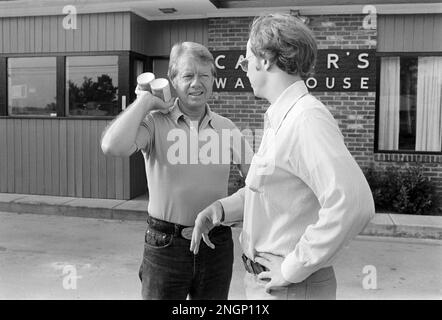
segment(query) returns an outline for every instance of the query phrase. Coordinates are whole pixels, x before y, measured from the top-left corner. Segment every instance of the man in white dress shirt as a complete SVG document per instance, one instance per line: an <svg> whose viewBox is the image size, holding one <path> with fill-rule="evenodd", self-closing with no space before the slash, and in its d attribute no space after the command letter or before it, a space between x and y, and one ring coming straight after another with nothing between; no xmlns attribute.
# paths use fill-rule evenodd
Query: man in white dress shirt
<svg viewBox="0 0 442 320"><path fill-rule="evenodd" d="M216 224L243 220L243 228L240 239L244 254L243 261L247 271L245 278L246 294L248 299L336 299L336 280L332 265L340 249L351 239L361 232L374 214L374 204L369 186L361 170L345 146L343 137L335 120L326 107L309 93L303 79L307 77L316 60L317 46L312 33L299 19L288 14L268 14L255 19L252 25L245 59L242 63L252 86L255 96L269 100L270 106L264 115L264 134L259 150L253 159L246 180L246 186L229 197L220 200L203 210L197 217L190 250L197 254L201 238L207 243L211 243L207 233Z"/></svg>

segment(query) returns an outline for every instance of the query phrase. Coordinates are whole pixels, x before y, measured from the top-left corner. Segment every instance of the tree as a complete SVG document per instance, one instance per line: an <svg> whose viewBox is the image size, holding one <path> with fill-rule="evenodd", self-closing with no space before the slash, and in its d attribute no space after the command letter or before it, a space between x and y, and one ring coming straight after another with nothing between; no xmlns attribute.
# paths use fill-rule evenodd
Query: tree
<svg viewBox="0 0 442 320"><path fill-rule="evenodd" d="M70 80L68 81L69 91L69 101L71 105L74 103L80 103L84 104L88 102L112 102L116 101L117 96L116 95L118 88L112 85L112 78L108 75L104 74L101 76L97 77L97 82L93 81L91 77L85 77L81 87L78 87L74 82Z"/></svg>

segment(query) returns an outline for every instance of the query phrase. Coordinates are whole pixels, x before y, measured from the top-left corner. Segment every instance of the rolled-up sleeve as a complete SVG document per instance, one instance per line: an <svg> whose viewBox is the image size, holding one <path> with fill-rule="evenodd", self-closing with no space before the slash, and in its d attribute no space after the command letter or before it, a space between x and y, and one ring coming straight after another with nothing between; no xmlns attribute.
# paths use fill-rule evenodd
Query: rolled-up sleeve
<svg viewBox="0 0 442 320"><path fill-rule="evenodd" d="M369 186L361 170L347 149L338 127L333 118L322 111L304 115L297 130L297 134L299 138L295 144L290 161L295 172L312 190L320 203L319 218L316 223L308 226L293 251L286 255L281 267L282 276L288 281L296 283L304 280L311 274L323 267L330 265L338 252L348 241L361 232L374 215L374 204Z"/></svg>

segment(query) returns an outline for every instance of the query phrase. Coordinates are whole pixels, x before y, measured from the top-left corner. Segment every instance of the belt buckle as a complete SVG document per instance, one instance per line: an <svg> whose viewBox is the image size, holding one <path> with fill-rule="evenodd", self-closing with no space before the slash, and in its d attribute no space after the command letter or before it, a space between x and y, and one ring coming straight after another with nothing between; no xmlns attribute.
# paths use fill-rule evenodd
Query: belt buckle
<svg viewBox="0 0 442 320"><path fill-rule="evenodd" d="M193 231L193 227L186 227L181 230L181 235L184 239L191 240L192 238Z"/></svg>

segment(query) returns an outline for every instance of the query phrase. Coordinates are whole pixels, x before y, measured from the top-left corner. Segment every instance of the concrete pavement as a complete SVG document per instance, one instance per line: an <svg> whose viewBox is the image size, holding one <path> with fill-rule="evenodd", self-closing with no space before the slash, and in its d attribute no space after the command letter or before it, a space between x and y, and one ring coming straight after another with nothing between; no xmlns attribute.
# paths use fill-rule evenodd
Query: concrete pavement
<svg viewBox="0 0 442 320"><path fill-rule="evenodd" d="M0 299L139 299L140 284L137 275L142 256L147 205L146 195L130 200L89 199L0 193ZM378 213L357 239L344 248L335 268L338 281L338 299L442 299L442 293L442 246L442 216L416 216ZM235 260L230 299L245 299L242 280L244 272L240 257L241 251L237 241L240 230L235 227ZM74 269L78 276L76 289L65 289L62 284ZM377 277L377 287L373 290L363 289L363 283L374 270Z"/></svg>
<svg viewBox="0 0 442 320"><path fill-rule="evenodd" d="M144 221L88 218L51 215L23 214L0 212L0 299L140 299L140 284L138 278L138 269L142 258L143 238L146 225ZM338 299L442 299L442 240L397 238L372 236L360 236L343 249L334 266L338 282ZM239 229L234 228L235 252L234 270L229 299L245 299L242 280L244 272L241 262L238 241ZM372 289L363 288L368 279ZM74 275L76 280L74 289Z"/></svg>
<svg viewBox="0 0 442 320"><path fill-rule="evenodd" d="M112 219L130 221L146 221L147 197L144 195L132 200L117 200L84 198L62 197L19 194L0 193L0 211L23 213L33 213L51 215L79 217L86 217L102 219ZM442 239L442 216L424 216L383 213L378 213L362 233L362 235L368 235L402 237L422 238L433 239Z"/></svg>

